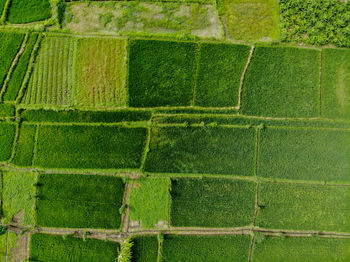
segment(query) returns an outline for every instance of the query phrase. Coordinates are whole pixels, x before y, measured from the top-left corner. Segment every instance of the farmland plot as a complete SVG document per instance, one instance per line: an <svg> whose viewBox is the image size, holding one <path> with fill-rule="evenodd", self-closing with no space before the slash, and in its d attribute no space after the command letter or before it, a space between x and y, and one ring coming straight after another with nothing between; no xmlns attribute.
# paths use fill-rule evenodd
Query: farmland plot
<svg viewBox="0 0 350 262"><path fill-rule="evenodd" d="M33 234L31 237L30 261L53 261L68 262L72 261L91 262L97 261L102 262L108 262L115 261L118 255L118 243L93 239L88 239L85 241L82 239L72 237L68 237L65 239L61 236L57 235L37 234Z"/></svg>
<svg viewBox="0 0 350 262"><path fill-rule="evenodd" d="M205 178L201 179L187 178L182 179L174 179L172 182L171 197L172 195L171 210L171 225L183 227L234 227L247 226L252 223L254 211L255 189L255 184L251 182L235 180L221 179L211 179Z"/></svg>
<svg viewBox="0 0 350 262"><path fill-rule="evenodd" d="M243 86L242 95L242 113L246 115L277 117L295 117L302 118L318 116L320 103L319 99L320 93L320 51L313 49L306 49L290 47L276 47L258 46L255 50L246 74Z"/></svg>
<svg viewBox="0 0 350 262"><path fill-rule="evenodd" d="M73 64L75 48L76 44L74 39L69 37L59 37L49 36L42 41L40 50L35 62L34 69L31 75L25 95L21 102L28 105L30 104L39 105L57 105L66 106L73 105Z"/></svg>
<svg viewBox="0 0 350 262"><path fill-rule="evenodd" d="M262 183L259 187L259 204L260 208L257 221L258 226L266 228L282 229L305 230L331 231L350 232L350 222L348 218L350 217L350 187L324 186L301 184L269 183Z"/></svg>
<svg viewBox="0 0 350 262"><path fill-rule="evenodd" d="M8 22L14 24L19 24L39 21L47 19L51 17L51 9L50 0L11 0L11 4L10 6L8 18Z"/></svg>
<svg viewBox="0 0 350 262"><path fill-rule="evenodd" d="M31 166L32 164L32 160L34 151L35 137L36 131L36 127L37 126L33 125L22 124L18 140L16 146L14 157L12 161L15 165L22 166Z"/></svg>
<svg viewBox="0 0 350 262"><path fill-rule="evenodd" d="M124 189L124 184L120 178L110 176L92 175L54 174L40 174L39 179L37 207L37 224L40 226L50 227L81 228L118 228L120 224L120 219L119 208L121 207Z"/></svg>
<svg viewBox="0 0 350 262"><path fill-rule="evenodd" d="M221 262L232 262L233 257L235 262L247 261L249 252L250 241L251 237L248 235L220 236L196 236L166 235L163 245L162 260L164 262L176 261L197 262L199 261L204 262L210 262L214 261Z"/></svg>
<svg viewBox="0 0 350 262"><path fill-rule="evenodd" d="M158 244L157 237L155 236L137 236L132 239L133 243L132 254L132 262L156 262L157 260L158 248Z"/></svg>
<svg viewBox="0 0 350 262"><path fill-rule="evenodd" d="M77 83L77 96L76 98L78 106L87 107L95 106L99 107L103 106L114 107L123 107L127 106L128 98L126 82L126 40L108 39L102 39L95 38L91 39L78 39L77 58L77 62L75 70Z"/></svg>
<svg viewBox="0 0 350 262"><path fill-rule="evenodd" d="M15 107L13 105L9 104L0 104L0 118L13 117L15 116Z"/></svg>
<svg viewBox="0 0 350 262"><path fill-rule="evenodd" d="M12 260L16 253L16 243L18 239L17 235L14 233L10 233L6 234L0 235L0 261L15 261L13 260Z"/></svg>
<svg viewBox="0 0 350 262"><path fill-rule="evenodd" d="M193 173L216 174L228 174L245 176L249 176L253 175L254 165L254 156L255 134L254 129L242 128L206 127L160 127L152 129L150 145L150 150L146 157L145 170L150 172L165 173Z"/></svg>
<svg viewBox="0 0 350 262"><path fill-rule="evenodd" d="M15 137L16 127L14 124L6 123L0 123L0 149L1 147L0 154L0 162L3 161L9 160L12 151L14 139Z"/></svg>
<svg viewBox="0 0 350 262"><path fill-rule="evenodd" d="M146 128L125 128L113 126L95 126L73 125L65 126L40 126L37 144L37 151L34 159L35 165L42 167L63 168L139 168L141 164L141 158L146 138Z"/></svg>
<svg viewBox="0 0 350 262"><path fill-rule="evenodd" d="M350 131L329 129L329 130L282 128L267 128L260 132L258 171L258 176L300 180L314 180L323 181L346 182L350 181L349 171L350 165Z"/></svg>

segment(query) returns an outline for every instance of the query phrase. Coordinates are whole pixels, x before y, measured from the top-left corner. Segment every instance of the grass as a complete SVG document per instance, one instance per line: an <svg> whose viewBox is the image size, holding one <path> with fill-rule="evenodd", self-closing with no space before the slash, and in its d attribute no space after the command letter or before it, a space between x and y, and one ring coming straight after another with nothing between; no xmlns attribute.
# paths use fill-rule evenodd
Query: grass
<svg viewBox="0 0 350 262"><path fill-rule="evenodd" d="M169 207L168 205L170 196L169 193L170 183L171 183L169 178L140 178L133 183L133 188L131 192L129 203L130 213L129 215L131 220L136 221L140 221L143 228L154 228L156 224L160 221L169 221L168 215L168 211Z"/></svg>
<svg viewBox="0 0 350 262"><path fill-rule="evenodd" d="M274 41L279 40L279 13L278 2L274 0L219 0L218 3L219 12L222 18L223 24L224 22L227 37L231 39L251 41Z"/></svg>
<svg viewBox="0 0 350 262"><path fill-rule="evenodd" d="M255 49L252 59L245 76L242 93L242 104L241 113L248 115L278 117L297 117L301 118L314 117L318 117L320 103L319 99L320 71L320 50L289 47L276 47L260 46Z"/></svg>
<svg viewBox="0 0 350 262"><path fill-rule="evenodd" d="M33 71L31 75L25 95L21 102L25 104L44 105L59 105L66 106L73 105L73 61L75 49L75 39L68 37L47 36L42 41L40 50L35 62Z"/></svg>
<svg viewBox="0 0 350 262"><path fill-rule="evenodd" d="M78 122L93 123L97 122L110 123L128 121L148 121L151 117L151 112L144 110L140 111L134 110L124 109L116 111L92 111L70 110L48 110L42 109L32 110L28 109L21 112L21 117L23 121L38 122Z"/></svg>
<svg viewBox="0 0 350 262"><path fill-rule="evenodd" d="M8 161L11 156L16 129L16 125L9 123L0 123L0 149L1 147L0 154L0 161Z"/></svg>
<svg viewBox="0 0 350 262"><path fill-rule="evenodd" d="M271 128L267 128L260 132L258 176L264 177L303 180L331 181L336 182L349 182L350 152L350 131L332 130L302 129L285 128L281 129Z"/></svg>
<svg viewBox="0 0 350 262"><path fill-rule="evenodd" d="M12 163L19 166L30 166L32 165L32 161L35 141L36 127L37 126L33 125L22 124L20 131L19 137L17 142L16 149Z"/></svg>
<svg viewBox="0 0 350 262"><path fill-rule="evenodd" d="M131 261L134 262L144 262L148 261L151 262L156 262L157 260L158 248L158 244L157 237L155 236L139 236L132 238L133 244L132 253L132 257Z"/></svg>
<svg viewBox="0 0 350 262"><path fill-rule="evenodd" d="M208 107L232 107L238 105L238 98L241 76L248 59L250 47L245 45L215 44L204 43L201 44L200 51L197 80L195 92L194 104L199 106Z"/></svg>
<svg viewBox="0 0 350 262"><path fill-rule="evenodd" d="M11 0L11 4L8 17L8 22L14 24L20 24L32 22L41 21L47 19L51 17L51 9L50 0Z"/></svg>
<svg viewBox="0 0 350 262"><path fill-rule="evenodd" d="M24 34L14 33L0 32L0 85L1 87L9 70L12 62L20 47L24 38Z"/></svg>
<svg viewBox="0 0 350 262"><path fill-rule="evenodd" d="M119 208L121 207L124 189L124 184L121 178L109 176L93 175L54 174L41 174L38 181L37 222L38 226L51 227L78 228L119 228L120 220Z"/></svg>
<svg viewBox="0 0 350 262"><path fill-rule="evenodd" d="M187 178L185 179L175 179L172 181L171 196L172 197L170 218L172 226L188 227L233 227L248 226L253 220L255 197L255 184L251 182L237 180L202 178L204 179Z"/></svg>
<svg viewBox="0 0 350 262"><path fill-rule="evenodd" d="M192 99L192 88L194 84L195 59L196 49L196 43L175 42L148 40L136 40L130 43L129 68L129 105L133 107L146 107L169 106L189 106Z"/></svg>
<svg viewBox="0 0 350 262"><path fill-rule="evenodd" d="M15 107L13 105L9 104L0 104L0 118L3 117L14 117L15 115Z"/></svg>
<svg viewBox="0 0 350 262"><path fill-rule="evenodd" d="M326 231L331 231L348 232L350 227L350 222L348 218L350 215L350 189L347 187L324 186L301 184L267 183L262 183L259 187L259 203L260 209L258 214L257 223L259 227L279 229L305 230Z"/></svg>
<svg viewBox="0 0 350 262"><path fill-rule="evenodd" d="M65 239L61 236L57 235L37 234L32 234L31 237L30 261L54 261L67 262L71 261L92 262L94 261L105 262L115 261L118 255L118 243L93 239L87 239L85 242L81 239L72 237L68 237Z"/></svg>
<svg viewBox="0 0 350 262"><path fill-rule="evenodd" d="M35 189L34 185L36 181L36 173L13 171L3 172L3 189L2 196L4 217L2 219L2 223L6 224L12 221L16 224L24 226L35 226Z"/></svg>
<svg viewBox="0 0 350 262"><path fill-rule="evenodd" d="M254 129L240 128L208 127L161 127L152 129L150 145L150 149L145 164L145 170L150 172L165 173L193 173L216 174L228 174L246 176L253 175L254 163L254 155L255 133Z"/></svg>
<svg viewBox="0 0 350 262"><path fill-rule="evenodd" d="M94 38L78 39L77 57L77 61L75 70L77 83L77 104L80 106L98 106L121 107L127 106L128 98L126 82L126 40L121 40L108 38L102 39Z"/></svg>
<svg viewBox="0 0 350 262"><path fill-rule="evenodd" d="M38 37L38 34L31 34L26 44L26 46L23 53L20 57L18 63L15 68L8 83L8 85L5 92L3 96L3 100L6 101L15 101L21 86L22 82L24 79L27 69L31 54Z"/></svg>
<svg viewBox="0 0 350 262"><path fill-rule="evenodd" d="M277 261L294 262L305 261L309 262L316 261L348 261L349 257L350 239L324 238L312 237L302 238L298 237L292 238L268 237L260 243L255 243L252 262L264 262Z"/></svg>
<svg viewBox="0 0 350 262"><path fill-rule="evenodd" d="M96 126L70 125L68 126L40 126L38 140L36 157L34 160L36 165L42 167L79 168L139 168L141 164L141 158L146 138L146 129L142 128L125 128L109 126Z"/></svg>
<svg viewBox="0 0 350 262"><path fill-rule="evenodd" d="M330 118L337 118L350 119L350 51L343 49L335 49L327 48L322 50L322 99L321 103L322 107L322 116Z"/></svg>
<svg viewBox="0 0 350 262"><path fill-rule="evenodd" d="M164 262L173 261L200 262L209 262L213 261L222 262L232 262L233 257L235 262L247 261L248 257L251 237L248 235L220 236L184 236L166 235L163 245L162 260Z"/></svg>

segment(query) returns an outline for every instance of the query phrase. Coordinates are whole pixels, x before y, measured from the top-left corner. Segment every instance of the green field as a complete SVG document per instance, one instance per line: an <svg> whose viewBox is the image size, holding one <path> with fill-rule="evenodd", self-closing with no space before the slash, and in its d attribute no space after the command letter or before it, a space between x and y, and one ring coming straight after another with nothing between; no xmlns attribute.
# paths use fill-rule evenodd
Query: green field
<svg viewBox="0 0 350 262"><path fill-rule="evenodd" d="M267 128L260 132L259 147L258 176L276 178L283 178L300 180L336 181L343 182L348 182L350 178L349 176L350 158L350 134L349 130L327 130L307 129L301 128L297 129L289 128Z"/></svg>
<svg viewBox="0 0 350 262"><path fill-rule="evenodd" d="M132 257L132 262L156 262L157 260L158 248L158 244L157 237L155 236L138 236L131 239L133 240Z"/></svg>
<svg viewBox="0 0 350 262"><path fill-rule="evenodd" d="M200 52L196 86L195 91L194 104L203 107L232 107L237 105L238 101L240 82L241 77L248 58L250 47L245 45L219 44L202 43L200 47Z"/></svg>
<svg viewBox="0 0 350 262"><path fill-rule="evenodd" d="M0 118L13 117L15 114L15 107L13 105L9 104L0 104Z"/></svg>
<svg viewBox="0 0 350 262"><path fill-rule="evenodd" d="M165 173L194 173L217 174L228 174L245 176L249 176L253 175L254 163L254 155L255 133L254 129L240 128L206 127L190 127L186 128L180 127L164 127L160 128L153 128L151 133L150 150L146 157L145 170L150 172Z"/></svg>
<svg viewBox="0 0 350 262"><path fill-rule="evenodd" d="M329 48L322 51L322 92L321 96L322 114L324 117L333 118L337 118L350 119L350 51L341 49L331 49Z"/></svg>
<svg viewBox="0 0 350 262"><path fill-rule="evenodd" d="M8 18L8 22L14 24L18 24L34 22L43 20L47 19L51 17L51 9L50 0L11 0L11 5L9 11Z"/></svg>
<svg viewBox="0 0 350 262"><path fill-rule="evenodd" d="M34 160L35 165L43 167L76 168L139 168L141 164L141 158L146 136L146 128L126 128L111 126L105 126L63 125L61 126L39 126L39 131L37 145L37 151Z"/></svg>
<svg viewBox="0 0 350 262"><path fill-rule="evenodd" d="M36 130L36 126L32 125L30 125L22 124L20 131L19 137L17 142L14 157L11 162L19 166L31 166L32 164L32 160L34 151L35 139Z"/></svg>
<svg viewBox="0 0 350 262"><path fill-rule="evenodd" d="M193 92L195 68L196 44L194 43L159 41L151 41L135 40L130 43L129 66L129 105L133 107L146 107L169 106L188 106L191 104Z"/></svg>
<svg viewBox="0 0 350 262"><path fill-rule="evenodd" d="M198 262L198 261L207 262L215 261L222 262L232 262L232 257L236 261L247 261L249 252L250 240L250 236L234 235L236 236L174 236L170 235L165 237L162 250L162 262L175 261Z"/></svg>
<svg viewBox="0 0 350 262"><path fill-rule="evenodd" d="M255 191L255 184L251 182L237 180L219 179L195 179L188 178L184 179L175 179L172 181L171 194L172 200L170 217L172 226L189 227L234 227L247 226L252 223L254 211Z"/></svg>
<svg viewBox="0 0 350 262"><path fill-rule="evenodd" d="M36 206L37 208L37 222L38 226L51 227L78 228L118 228L120 224L120 219L119 208L121 207L124 189L124 184L120 178L108 176L90 175L56 174L40 174L38 181L38 198Z"/></svg>
<svg viewBox="0 0 350 262"><path fill-rule="evenodd" d="M14 140L16 128L17 127L13 124L9 123L1 123L0 121L0 149L1 147L0 156L0 162L2 161L6 161L10 159Z"/></svg>
<svg viewBox="0 0 350 262"><path fill-rule="evenodd" d="M267 183L262 183L259 187L259 209L257 222L258 226L266 228L301 230L332 231L349 232L350 222L348 218L350 215L350 187L324 186L301 184Z"/></svg>
<svg viewBox="0 0 350 262"><path fill-rule="evenodd" d="M67 262L71 261L92 262L96 261L105 262L114 262L118 255L118 243L92 239L84 240L72 237L68 237L65 239L61 236L42 234L31 234L30 248L30 261L54 261Z"/></svg>
<svg viewBox="0 0 350 262"><path fill-rule="evenodd" d="M292 117L297 118L316 117L319 115L320 79L320 51L313 49L308 49L289 47L279 47L257 46L254 52L244 80L242 92L242 105L241 112L246 115L277 117Z"/></svg>

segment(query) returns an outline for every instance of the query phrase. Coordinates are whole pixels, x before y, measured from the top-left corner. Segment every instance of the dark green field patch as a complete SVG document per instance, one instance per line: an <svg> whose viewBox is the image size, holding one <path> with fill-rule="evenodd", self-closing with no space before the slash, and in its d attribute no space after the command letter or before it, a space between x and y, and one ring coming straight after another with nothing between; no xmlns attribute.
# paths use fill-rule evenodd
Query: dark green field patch
<svg viewBox="0 0 350 262"><path fill-rule="evenodd" d="M177 179L172 181L171 196L172 198L170 220L172 226L189 227L235 227L246 226L252 223L254 211L255 193L255 183L251 182L236 180L204 178L202 179L187 178L185 179Z"/></svg>
<svg viewBox="0 0 350 262"><path fill-rule="evenodd" d="M139 168L141 164L141 158L143 151L147 130L144 128L127 128L108 126L93 126L72 125L68 126L40 126L39 131L37 149L37 153L34 160L36 165L42 167L77 168Z"/></svg>
<svg viewBox="0 0 350 262"><path fill-rule="evenodd" d="M134 262L156 262L157 260L158 248L158 244L157 237L155 236L137 236L139 237L134 237L132 240L133 244L132 251L132 257L131 261Z"/></svg>
<svg viewBox="0 0 350 262"><path fill-rule="evenodd" d="M120 219L119 208L121 207L124 189L124 184L121 178L109 176L94 175L52 174L41 174L38 181L37 222L38 226L51 227L78 228L118 228L120 224Z"/></svg>
<svg viewBox="0 0 350 262"><path fill-rule="evenodd" d="M118 254L118 243L93 239L88 239L85 241L82 239L71 237L64 238L58 235L36 234L31 235L30 247L30 261L39 261L68 262L72 261L87 262L109 262L116 261Z"/></svg>
<svg viewBox="0 0 350 262"><path fill-rule="evenodd" d="M350 200L350 187L308 185L304 184L265 183L262 183L259 187L259 203L260 208L258 215L257 223L259 227L279 229L306 230L331 231L350 232Z"/></svg>
<svg viewBox="0 0 350 262"><path fill-rule="evenodd" d="M14 117L15 115L15 107L13 105L9 104L0 104L0 118L5 117Z"/></svg>
<svg viewBox="0 0 350 262"><path fill-rule="evenodd" d="M194 173L217 174L231 174L245 176L253 175L254 163L254 153L255 133L255 129L239 128L209 127L161 127L152 129L150 148L145 165L145 171L164 173Z"/></svg>
<svg viewBox="0 0 350 262"><path fill-rule="evenodd" d="M238 105L238 96L241 76L248 58L250 47L245 45L215 44L203 43L200 48L200 52L197 81L195 92L195 105L206 107L232 107Z"/></svg>
<svg viewBox="0 0 350 262"><path fill-rule="evenodd" d="M146 107L169 106L189 106L192 99L192 91L194 84L195 58L197 44L193 43L175 42L147 40L136 40L131 43L129 59L129 105L133 107Z"/></svg>
<svg viewBox="0 0 350 262"><path fill-rule="evenodd" d="M8 21L9 23L18 24L33 22L47 19L51 17L51 9L50 0L11 0L11 5L9 10Z"/></svg>
<svg viewBox="0 0 350 262"><path fill-rule="evenodd" d="M231 261L239 262L248 261L248 257L251 237L248 235L220 236L182 236L166 235L162 250L162 261L165 262L181 261L192 262L214 262L212 261L221 262L233 262Z"/></svg>
<svg viewBox="0 0 350 262"><path fill-rule="evenodd" d="M332 49L328 48L322 50L322 92L321 96L322 114L324 117L335 118L341 118L350 119L350 51L343 49Z"/></svg>
<svg viewBox="0 0 350 262"><path fill-rule="evenodd" d="M269 262L273 261L296 262L305 261L309 262L324 261L334 261L345 262L350 260L350 239L324 238L308 237L310 238L302 238L298 237L292 238L268 237L260 243L255 243L252 262Z"/></svg>
<svg viewBox="0 0 350 262"><path fill-rule="evenodd" d="M5 161L10 159L14 140L15 137L16 127L14 124L6 123L0 123L0 161Z"/></svg>
<svg viewBox="0 0 350 262"><path fill-rule="evenodd" d="M248 115L278 117L315 117L319 115L319 107L320 62L320 51L312 49L306 49L286 47L265 47L261 46L256 48L244 79L242 94L242 105L241 109L242 113Z"/></svg>
<svg viewBox="0 0 350 262"><path fill-rule="evenodd" d="M300 129L285 128L281 129L273 128L266 128L260 132L259 138L258 176L276 178L307 180L330 181L350 181L349 171L350 167L350 131L334 130Z"/></svg>
<svg viewBox="0 0 350 262"><path fill-rule="evenodd" d="M35 140L36 126L34 125L29 125L23 124L21 127L19 137L17 142L15 154L12 163L19 166L31 166L32 164L32 160L34 148Z"/></svg>

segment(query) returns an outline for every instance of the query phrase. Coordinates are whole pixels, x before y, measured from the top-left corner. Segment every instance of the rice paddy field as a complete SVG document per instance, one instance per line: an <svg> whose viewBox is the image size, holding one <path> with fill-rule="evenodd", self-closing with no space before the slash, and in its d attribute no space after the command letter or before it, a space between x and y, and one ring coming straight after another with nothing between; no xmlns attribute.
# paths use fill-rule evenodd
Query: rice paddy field
<svg viewBox="0 0 350 262"><path fill-rule="evenodd" d="M155 0L127 1L0 0L0 262L44 261L49 262L279 262L350 262L350 48L349 22L350 2L337 0L322 1L304 0Z"/></svg>

